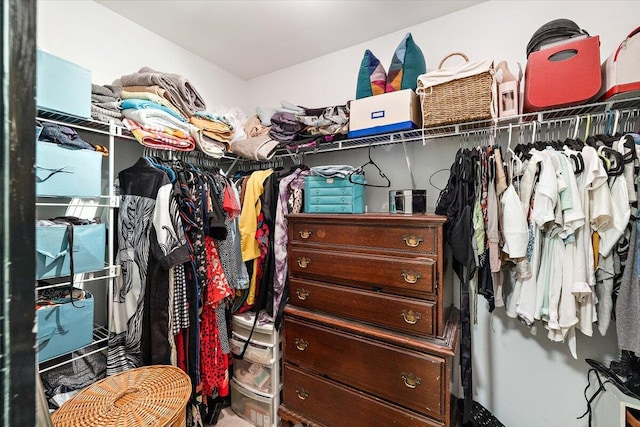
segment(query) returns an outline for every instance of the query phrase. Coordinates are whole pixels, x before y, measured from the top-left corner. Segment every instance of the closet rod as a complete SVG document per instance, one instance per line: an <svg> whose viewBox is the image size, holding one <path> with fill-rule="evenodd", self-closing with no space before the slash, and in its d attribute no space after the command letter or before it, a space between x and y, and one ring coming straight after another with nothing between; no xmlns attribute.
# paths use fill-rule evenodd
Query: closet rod
<svg viewBox="0 0 640 427"><path fill-rule="evenodd" d="M623 117L626 113L631 121L640 119L640 110L636 108L622 110L609 110L593 113L587 113L570 116L565 116L548 119L525 121L514 121L499 124L495 120L493 125L463 130L459 128L452 132L434 135L427 134L425 129L425 134L422 139L424 145L431 140L449 137L460 136L474 136L491 132L495 133L507 130L511 127L519 127L525 130L533 130L537 132L544 132L542 129L543 125L552 126L580 126L585 123L587 118L590 118L590 129L594 126L603 126L602 121L606 120L611 116L616 116Z"/></svg>
<svg viewBox="0 0 640 427"><path fill-rule="evenodd" d="M143 150L143 156L152 156L160 158L164 160L181 160L185 162L190 163L196 166L207 167L212 167L219 168L221 160L232 160L236 162L238 158L224 155L220 158L211 157L198 150L188 151L171 150L165 149L151 148L145 146Z"/></svg>

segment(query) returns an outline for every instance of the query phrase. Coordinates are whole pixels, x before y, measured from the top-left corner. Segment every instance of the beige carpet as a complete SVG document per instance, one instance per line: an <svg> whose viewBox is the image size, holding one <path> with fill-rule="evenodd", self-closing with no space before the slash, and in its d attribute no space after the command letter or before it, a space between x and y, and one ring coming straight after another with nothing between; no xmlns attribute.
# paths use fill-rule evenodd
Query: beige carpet
<svg viewBox="0 0 640 427"><path fill-rule="evenodd" d="M253 424L238 416L230 407L227 407L222 410L217 423L214 427L253 427Z"/></svg>

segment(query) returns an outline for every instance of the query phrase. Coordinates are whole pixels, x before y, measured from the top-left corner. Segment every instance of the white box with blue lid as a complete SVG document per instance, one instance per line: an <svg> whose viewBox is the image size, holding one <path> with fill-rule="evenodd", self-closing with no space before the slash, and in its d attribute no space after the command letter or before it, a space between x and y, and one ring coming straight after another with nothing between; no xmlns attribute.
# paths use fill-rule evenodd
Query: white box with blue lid
<svg viewBox="0 0 640 427"><path fill-rule="evenodd" d="M418 97L412 89L405 89L350 101L350 119L348 137L353 138L393 132L410 130L420 128L422 124L422 116Z"/></svg>

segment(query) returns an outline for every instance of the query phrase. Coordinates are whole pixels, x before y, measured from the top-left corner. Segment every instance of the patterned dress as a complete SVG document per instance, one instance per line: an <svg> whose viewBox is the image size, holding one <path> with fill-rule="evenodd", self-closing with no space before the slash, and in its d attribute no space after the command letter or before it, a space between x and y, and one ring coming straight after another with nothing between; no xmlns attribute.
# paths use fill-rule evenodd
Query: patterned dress
<svg viewBox="0 0 640 427"><path fill-rule="evenodd" d="M141 158L135 165L120 172L121 203L118 218L118 250L115 263L121 266L121 275L114 280L112 317L110 324L107 365L107 374L111 375L142 365L141 348L142 324L146 286L150 257L161 264L167 274L171 267L184 263L190 259L176 203L172 196L172 186L165 172L153 166L148 160Z"/></svg>

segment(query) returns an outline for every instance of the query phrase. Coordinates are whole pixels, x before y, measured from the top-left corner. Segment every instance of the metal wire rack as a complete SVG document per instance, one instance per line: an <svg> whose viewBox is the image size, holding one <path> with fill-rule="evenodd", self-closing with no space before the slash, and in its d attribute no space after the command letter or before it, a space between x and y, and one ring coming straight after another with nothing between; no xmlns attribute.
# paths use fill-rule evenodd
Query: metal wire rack
<svg viewBox="0 0 640 427"><path fill-rule="evenodd" d="M337 151L386 145L438 139L506 129L513 126L525 126L529 127L553 124L565 125L592 116L601 118L616 111L622 114L637 113L640 108L640 97L628 97L570 107L525 114L509 117L471 122L362 137L345 139L327 143L323 143L313 148L290 149L282 148L276 151L275 158L281 158L288 157L297 163L300 156ZM74 127L80 129L111 135L127 139L135 139L131 133L124 127L91 119L77 117L46 110L38 110L38 119ZM218 162L230 163L230 170L239 162L244 163L254 161L237 157L232 154L227 153Z"/></svg>
<svg viewBox="0 0 640 427"><path fill-rule="evenodd" d="M136 140L135 139L129 130L123 126L119 126L114 123L110 123L99 121L93 119L80 117L44 109L38 109L37 114L37 120L39 121L53 123L91 132L107 135L113 135L120 138Z"/></svg>
<svg viewBox="0 0 640 427"><path fill-rule="evenodd" d="M109 332L106 327L94 323L93 338L92 344L83 348L91 348L91 350L81 353L79 352L71 353L71 357L67 355L44 362L40 366L39 373L46 372L96 353L104 351L107 349L107 344Z"/></svg>
<svg viewBox="0 0 640 427"><path fill-rule="evenodd" d="M602 118L617 111L621 114L630 114L637 113L640 106L640 96L631 98L611 100L604 102L518 115L510 117L455 124L451 125L421 129L348 139L322 144L310 150L290 150L282 149L276 152L276 156L290 156L294 154L305 155L376 146L438 139L506 129L515 126L524 126L528 127L552 124L565 124L572 123L590 116Z"/></svg>

